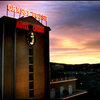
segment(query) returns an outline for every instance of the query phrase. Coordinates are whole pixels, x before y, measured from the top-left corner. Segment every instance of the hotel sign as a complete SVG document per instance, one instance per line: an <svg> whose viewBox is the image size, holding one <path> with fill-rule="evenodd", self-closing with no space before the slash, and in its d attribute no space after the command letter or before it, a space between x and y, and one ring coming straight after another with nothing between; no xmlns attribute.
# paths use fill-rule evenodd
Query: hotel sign
<svg viewBox="0 0 100 100"><path fill-rule="evenodd" d="M29 27L30 25L24 22L18 21L16 23L16 28L23 29L29 31ZM33 25L32 28L33 32L44 33L44 27L39 26L35 25Z"/></svg>
<svg viewBox="0 0 100 100"><path fill-rule="evenodd" d="M34 12L30 12L29 10L23 9L19 7L9 4L7 6L7 10L12 12L17 13L21 15L30 16L30 14L32 14L32 18L33 17L40 20L48 22L47 21L47 16L46 16L39 14L38 14Z"/></svg>

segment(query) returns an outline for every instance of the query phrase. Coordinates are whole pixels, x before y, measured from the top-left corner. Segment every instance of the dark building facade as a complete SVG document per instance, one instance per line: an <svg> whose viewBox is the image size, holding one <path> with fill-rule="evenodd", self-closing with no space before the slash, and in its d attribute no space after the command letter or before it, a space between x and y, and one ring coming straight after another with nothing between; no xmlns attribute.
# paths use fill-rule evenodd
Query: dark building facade
<svg viewBox="0 0 100 100"><path fill-rule="evenodd" d="M34 18L30 16L31 17L28 17L16 19L4 16L1 18L0 19L0 99L8 100L15 99L40 99L49 98L49 34L50 28L42 24Z"/></svg>

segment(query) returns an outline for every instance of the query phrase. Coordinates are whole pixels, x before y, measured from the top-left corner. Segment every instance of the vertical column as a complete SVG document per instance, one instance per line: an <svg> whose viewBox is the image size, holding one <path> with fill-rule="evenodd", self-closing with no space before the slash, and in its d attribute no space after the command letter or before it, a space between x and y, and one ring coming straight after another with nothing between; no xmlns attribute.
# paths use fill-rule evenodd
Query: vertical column
<svg viewBox="0 0 100 100"><path fill-rule="evenodd" d="M5 24L3 22L3 29L2 42L2 100L3 100L3 96L4 90L3 92L4 88L4 41L5 29Z"/></svg>
<svg viewBox="0 0 100 100"><path fill-rule="evenodd" d="M13 87L14 89L14 41L15 25L15 20L6 19L8 20L4 20L3 31L3 38L2 53L2 93L3 99L13 99L14 94L12 93L14 93L13 89L14 91Z"/></svg>
<svg viewBox="0 0 100 100"><path fill-rule="evenodd" d="M16 100L16 27L15 27L14 40L14 78L13 76L14 82L14 100Z"/></svg>

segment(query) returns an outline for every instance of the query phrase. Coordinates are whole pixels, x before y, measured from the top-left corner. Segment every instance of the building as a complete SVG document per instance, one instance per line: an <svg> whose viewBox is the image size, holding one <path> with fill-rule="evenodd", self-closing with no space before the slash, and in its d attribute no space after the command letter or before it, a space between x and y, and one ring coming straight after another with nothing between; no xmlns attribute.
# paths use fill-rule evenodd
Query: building
<svg viewBox="0 0 100 100"><path fill-rule="evenodd" d="M50 84L51 88L50 91L51 95L50 93L51 100L53 100L63 98L70 95L73 95L71 94L76 92L76 82L74 82L78 79L74 78L73 79L69 78L71 79L61 80L51 81Z"/></svg>
<svg viewBox="0 0 100 100"><path fill-rule="evenodd" d="M81 88L81 90L77 89L76 84L78 80L72 73L68 73L70 72L64 70L65 64L55 63L50 63L50 67L51 69L50 71L51 75L50 80L51 78L50 85L50 99L53 100L60 100L58 99L63 100L67 100L65 99L74 100L78 100L74 98L78 97L83 96L88 93L86 90L82 90Z"/></svg>
<svg viewBox="0 0 100 100"><path fill-rule="evenodd" d="M4 15L1 19L0 17L0 99L2 98L3 100L20 99L44 99L49 97L49 34L50 28L42 24L34 18L30 16L17 19L5 16Z"/></svg>

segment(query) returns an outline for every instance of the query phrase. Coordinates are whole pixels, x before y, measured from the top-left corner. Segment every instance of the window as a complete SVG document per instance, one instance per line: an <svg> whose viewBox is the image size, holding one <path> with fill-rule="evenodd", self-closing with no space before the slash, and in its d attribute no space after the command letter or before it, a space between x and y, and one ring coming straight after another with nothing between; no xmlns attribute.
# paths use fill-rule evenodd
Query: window
<svg viewBox="0 0 100 100"><path fill-rule="evenodd" d="M33 57L29 57L29 64L33 64Z"/></svg>
<svg viewBox="0 0 100 100"><path fill-rule="evenodd" d="M31 90L29 92L29 97L34 97L34 92L35 91Z"/></svg>
<svg viewBox="0 0 100 100"><path fill-rule="evenodd" d="M33 47L29 48L29 98L32 98L33 100L34 94L34 80L33 82L34 78L34 72L33 74L34 68L33 55L34 51L33 53Z"/></svg>
<svg viewBox="0 0 100 100"><path fill-rule="evenodd" d="M31 31L30 32L26 34L26 39L29 46L32 47L35 43L36 40L35 37L34 33Z"/></svg>
<svg viewBox="0 0 100 100"><path fill-rule="evenodd" d="M33 72L33 65L29 65L29 72Z"/></svg>
<svg viewBox="0 0 100 100"><path fill-rule="evenodd" d="M33 48L31 49L29 49L29 55L31 55L32 57L33 53Z"/></svg>
<svg viewBox="0 0 100 100"><path fill-rule="evenodd" d="M33 73L29 73L29 80L33 80Z"/></svg>
<svg viewBox="0 0 100 100"><path fill-rule="evenodd" d="M33 82L29 82L29 89L33 89Z"/></svg>

